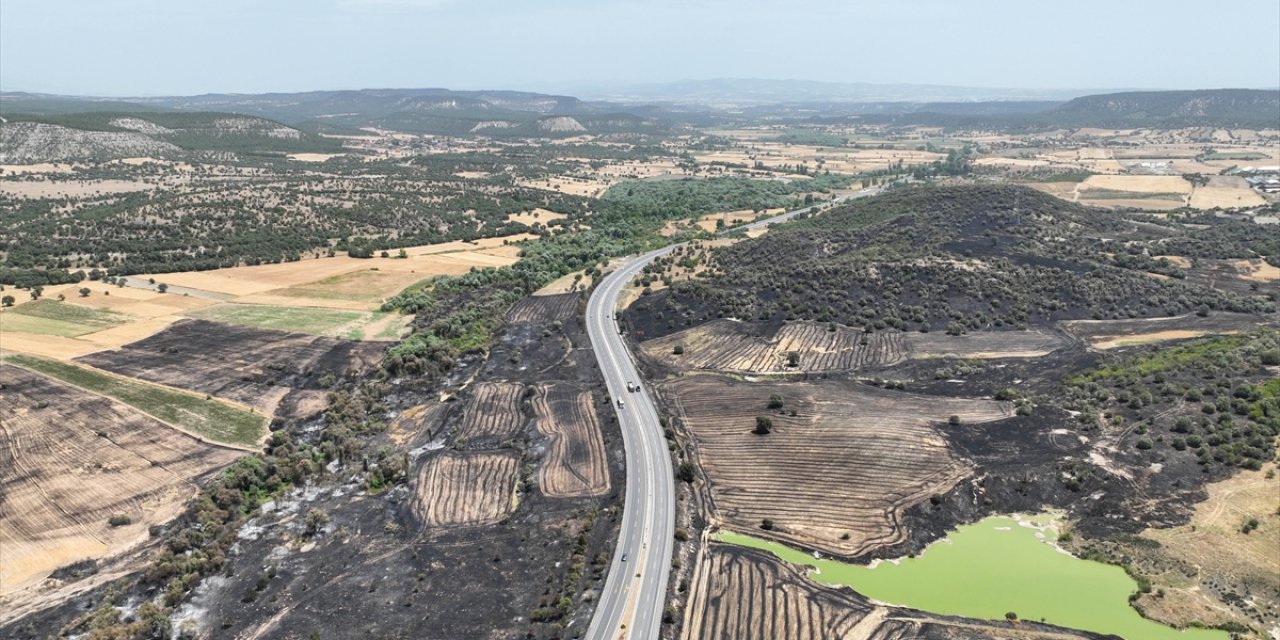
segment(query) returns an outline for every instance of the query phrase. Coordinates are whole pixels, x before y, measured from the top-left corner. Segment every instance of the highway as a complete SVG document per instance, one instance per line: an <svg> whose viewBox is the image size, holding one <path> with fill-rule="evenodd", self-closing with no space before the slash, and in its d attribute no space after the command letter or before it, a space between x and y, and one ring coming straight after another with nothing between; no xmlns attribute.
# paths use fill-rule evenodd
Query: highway
<svg viewBox="0 0 1280 640"><path fill-rule="evenodd" d="M591 294L586 311L587 332L620 423L625 451L626 487L621 528L609 572L586 636L589 640L658 639L670 567L674 534L675 476L655 405L637 369L614 317L619 294L651 260L672 251L677 244L632 258L604 278ZM879 189L867 190L727 230L755 229L786 220L809 209L878 193ZM639 386L637 392L628 392L628 382Z"/></svg>

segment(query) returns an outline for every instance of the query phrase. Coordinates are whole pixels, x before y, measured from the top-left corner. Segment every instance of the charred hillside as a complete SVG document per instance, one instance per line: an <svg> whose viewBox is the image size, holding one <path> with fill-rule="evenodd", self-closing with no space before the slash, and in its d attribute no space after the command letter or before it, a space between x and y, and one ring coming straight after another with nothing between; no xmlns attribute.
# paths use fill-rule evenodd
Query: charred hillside
<svg viewBox="0 0 1280 640"><path fill-rule="evenodd" d="M1209 256L1223 258L1265 258L1266 241L1251 242L1251 228L1234 233L1126 218L1120 214L1074 205L1030 189L1006 186L927 186L900 190L850 204L692 259L707 263L699 277L678 282L632 307L629 319L651 338L722 316L774 326L790 320L811 320L863 327L867 332L890 329L959 334L980 330L1014 330L1071 319L1120 319L1178 315L1198 311L1275 312L1275 294L1258 290L1236 295L1189 281L1186 273L1160 257L1168 247L1192 244Z"/></svg>

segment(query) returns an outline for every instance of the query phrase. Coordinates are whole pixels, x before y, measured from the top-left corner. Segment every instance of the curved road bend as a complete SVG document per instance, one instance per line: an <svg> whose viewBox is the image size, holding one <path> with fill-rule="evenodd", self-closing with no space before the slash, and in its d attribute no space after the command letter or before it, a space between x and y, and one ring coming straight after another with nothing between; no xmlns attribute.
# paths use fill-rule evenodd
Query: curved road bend
<svg viewBox="0 0 1280 640"><path fill-rule="evenodd" d="M653 259L672 251L677 244L632 258L607 276L591 294L586 313L588 334L618 418L623 437L627 478L622 524L608 574L587 633L589 640L658 639L671 561L674 532L675 480L670 456L655 407L614 319L619 292ZM784 221L812 207L807 207L729 230L754 229ZM879 188L837 198L833 204L878 193ZM640 392L627 392L628 382L640 385ZM619 398L626 404L622 408L616 404Z"/></svg>

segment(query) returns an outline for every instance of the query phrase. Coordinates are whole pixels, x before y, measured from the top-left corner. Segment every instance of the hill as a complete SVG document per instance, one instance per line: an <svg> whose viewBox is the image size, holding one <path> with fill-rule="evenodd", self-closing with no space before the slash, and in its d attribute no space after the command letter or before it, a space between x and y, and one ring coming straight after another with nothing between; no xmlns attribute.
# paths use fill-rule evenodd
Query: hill
<svg viewBox="0 0 1280 640"><path fill-rule="evenodd" d="M5 142L0 160L11 162L67 161L145 156L162 157L177 155L185 151L224 151L251 154L315 151L334 151L341 147L340 143L267 119L230 113L208 112L187 113L159 112L100 111L41 115L34 114L6 113L0 127L0 139Z"/></svg>
<svg viewBox="0 0 1280 640"><path fill-rule="evenodd" d="M1086 96L1074 99L1052 112L1052 117L1091 123L1097 126L1129 127L1136 126L1235 126L1249 128L1274 128L1280 125L1280 90L1217 89L1212 90L1150 92L1131 92Z"/></svg>
<svg viewBox="0 0 1280 640"><path fill-rule="evenodd" d="M1249 223L1198 229L1125 220L1113 213L1072 204L1026 188L1002 186L923 186L902 189L850 204L693 259L707 264L701 278L676 282L633 310L634 322L651 337L667 334L685 325L725 316L776 326L789 320L815 320L883 330L968 332L1022 328L1073 319L1112 319L1177 315L1200 309L1249 312L1274 311L1275 303L1262 295L1238 295L1183 280L1187 277L1150 256L1168 254L1172 248L1196 247L1205 258L1246 259L1271 256L1275 249L1267 228Z"/></svg>
<svg viewBox="0 0 1280 640"><path fill-rule="evenodd" d="M417 89L380 89L257 94L219 94L142 98L88 98L19 93L0 94L0 112L7 120L20 113L62 118L89 112L112 111L175 113L221 112L249 115L278 121L309 131L348 133L363 127L376 127L414 133L463 136L482 135L489 137L565 137L587 133L655 133L670 126L669 118L662 118L664 111L651 108L629 111L610 104L590 103L568 96L512 91L457 91L440 88Z"/></svg>
<svg viewBox="0 0 1280 640"><path fill-rule="evenodd" d="M1056 106L1042 102L990 102L907 105L870 114L868 120L872 122L968 128L1005 128L1030 130L1091 127L1104 128L1157 128L1222 127L1263 129L1280 127L1280 90L1212 89L1208 90L1128 92L1082 96Z"/></svg>

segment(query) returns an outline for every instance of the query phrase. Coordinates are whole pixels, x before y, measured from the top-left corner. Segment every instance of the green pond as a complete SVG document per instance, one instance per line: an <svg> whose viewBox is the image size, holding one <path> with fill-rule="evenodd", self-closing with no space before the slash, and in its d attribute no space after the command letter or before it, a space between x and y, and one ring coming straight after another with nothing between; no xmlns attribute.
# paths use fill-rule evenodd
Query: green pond
<svg viewBox="0 0 1280 640"><path fill-rule="evenodd" d="M714 536L719 541L767 551L788 562L815 567L809 577L824 584L847 586L874 600L937 613L996 620L1004 620L1006 612L1015 612L1020 619L1049 622L1060 626L1122 636L1128 640L1227 640L1226 632L1193 629L1182 631L1144 619L1127 601L1138 585L1120 567L1078 559L1045 542L1057 538L1049 515L1031 517L993 517L962 527L928 548L919 557L879 563L875 568L822 559L775 542L723 531Z"/></svg>

